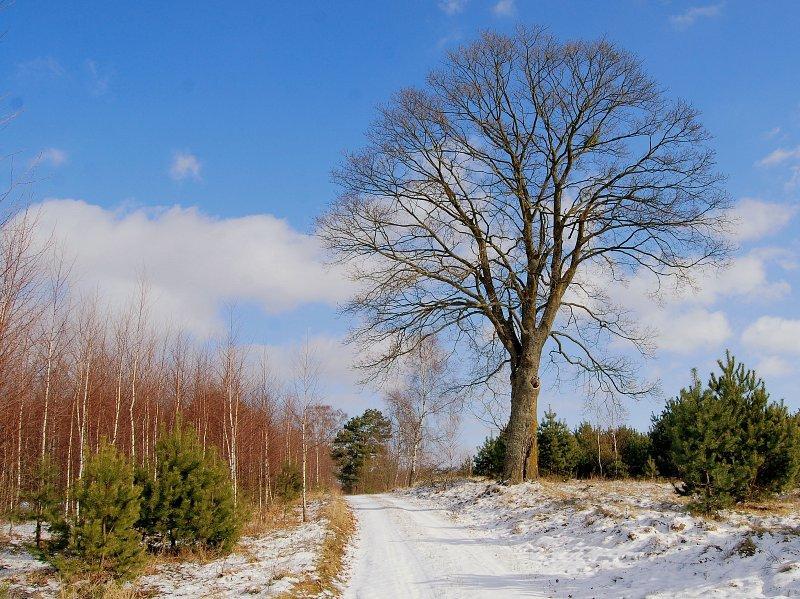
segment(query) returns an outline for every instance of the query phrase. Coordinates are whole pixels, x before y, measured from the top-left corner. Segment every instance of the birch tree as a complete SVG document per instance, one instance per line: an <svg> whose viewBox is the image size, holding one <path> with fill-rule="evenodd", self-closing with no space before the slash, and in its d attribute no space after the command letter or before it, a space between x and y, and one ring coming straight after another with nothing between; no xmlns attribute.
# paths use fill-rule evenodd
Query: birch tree
<svg viewBox="0 0 800 599"><path fill-rule="evenodd" d="M229 328L226 340L220 351L221 373L221 380L225 398L224 407L224 416L223 436L234 492L234 504L238 503L239 479L239 456L238 452L240 407L245 385L244 376L245 352L236 342L237 335L233 311L231 311Z"/></svg>
<svg viewBox="0 0 800 599"><path fill-rule="evenodd" d="M436 339L432 337L415 344L415 348L403 360L401 384L387 394L385 399L395 422L401 450L408 468L406 482L410 486L414 484L424 453L436 447L441 447L442 441L448 438L459 401L447 372L447 360Z"/></svg>
<svg viewBox="0 0 800 599"><path fill-rule="evenodd" d="M314 452L314 487L319 488L321 484L321 471L320 466L321 456L329 453L330 447L336 435L346 420L346 413L327 404L315 404L310 406L308 420L310 430L309 434L310 444Z"/></svg>
<svg viewBox="0 0 800 599"><path fill-rule="evenodd" d="M48 285L46 299L45 319L40 324L39 344L41 353L40 360L44 363L43 374L42 423L41 428L40 460L44 460L47 448L51 396L53 388L53 374L57 358L69 342L68 333L68 320L70 307L68 302L67 285L70 272L70 266L66 261L63 252L59 249L53 255L48 278Z"/></svg>
<svg viewBox="0 0 800 599"><path fill-rule="evenodd" d="M293 387L295 402L293 407L294 415L300 426L301 457L302 497L302 521L307 522L308 456L308 451L311 440L311 429L309 421L313 414L312 408L319 399L322 369L321 362L307 339L295 355Z"/></svg>

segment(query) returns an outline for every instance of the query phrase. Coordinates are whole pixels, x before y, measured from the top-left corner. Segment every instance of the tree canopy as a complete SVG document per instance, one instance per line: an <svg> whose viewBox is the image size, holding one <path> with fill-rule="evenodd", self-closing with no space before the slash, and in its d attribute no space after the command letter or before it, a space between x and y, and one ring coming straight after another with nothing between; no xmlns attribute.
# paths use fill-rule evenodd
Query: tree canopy
<svg viewBox="0 0 800 599"><path fill-rule="evenodd" d="M689 277L695 267L723 259L729 250L721 235L728 198L721 188L708 135L695 110L683 101L669 101L634 56L604 40L560 42L539 29L519 29L512 35L489 33L449 54L442 67L429 75L423 88L402 90L391 99L367 134L367 147L349 155L334 176L343 193L319 221L318 232L336 259L347 264L360 289L346 308L358 317L352 339L366 348L362 365L379 376L422 340L448 332L452 341L477 358L466 384L479 384L503 372L510 379L511 407L506 434L505 476L515 482L536 474L536 431L540 365L544 361L578 370L595 392L638 396L654 389L637 376L636 361L608 351L611 338L622 339L646 355L651 349L650 339L609 296L606 288L642 271L660 280Z"/></svg>

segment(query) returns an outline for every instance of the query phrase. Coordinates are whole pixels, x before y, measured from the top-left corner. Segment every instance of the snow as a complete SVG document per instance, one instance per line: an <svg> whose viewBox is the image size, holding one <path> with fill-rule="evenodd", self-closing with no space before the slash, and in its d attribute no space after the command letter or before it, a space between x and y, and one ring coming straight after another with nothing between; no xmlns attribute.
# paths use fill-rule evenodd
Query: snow
<svg viewBox="0 0 800 599"><path fill-rule="evenodd" d="M327 520L317 517L321 502L312 502L309 506L310 521L296 526L268 531L264 534L243 537L231 555L205 562L193 561L171 561L157 564L154 572L140 577L131 585L139 595L155 597L271 597L288 591L296 583L309 576L313 576L327 530ZM33 543L33 524L15 525L13 537L0 540L0 590L5 583L12 596L60 597L59 586L54 572L48 565L37 559L26 550L25 544Z"/></svg>
<svg viewBox="0 0 800 599"><path fill-rule="evenodd" d="M487 543L486 539L454 521L442 507L428 507L408 497L393 495L371 496L358 496L347 498L358 519L358 535L350 582L344 593L344 599L383 599L392 597L427 598L457 598L486 597L502 589L498 597L511 597L525 570L512 549L497 543Z"/></svg>
<svg viewBox="0 0 800 599"><path fill-rule="evenodd" d="M5 587L11 597L17 594L25 596L39 592L51 596L58 596L58 585L52 577L53 571L47 564L39 560L28 551L26 546L33 543L35 536L35 525L31 523L16 524L11 528L8 523L0 523L0 582L0 589Z"/></svg>
<svg viewBox="0 0 800 599"><path fill-rule="evenodd" d="M394 494L354 497L350 501L359 519L359 540L354 557L352 581L345 596L362 599L391 596L426 597L703 597L800 597L800 514L795 501L784 514L773 510L723 513L717 520L691 516L669 484L628 481L606 482L529 483L508 488L486 481L462 481L448 485L426 486ZM750 539L755 554L745 554Z"/></svg>
<svg viewBox="0 0 800 599"><path fill-rule="evenodd" d="M200 597L213 596L236 597L270 597L287 591L304 577L313 573L321 545L326 533L326 520L317 519L290 529L274 531L267 535L243 538L237 551L223 558L205 563L179 562L161 565L157 574L140 577L136 583L136 589L151 596L180 597Z"/></svg>

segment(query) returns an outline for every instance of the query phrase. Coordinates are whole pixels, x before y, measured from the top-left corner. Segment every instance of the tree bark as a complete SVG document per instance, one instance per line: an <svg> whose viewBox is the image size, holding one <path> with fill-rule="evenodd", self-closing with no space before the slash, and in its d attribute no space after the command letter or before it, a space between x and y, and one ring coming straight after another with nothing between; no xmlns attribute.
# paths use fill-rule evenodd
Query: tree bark
<svg viewBox="0 0 800 599"><path fill-rule="evenodd" d="M511 411L508 424L504 432L506 445L506 458L504 464L504 478L512 484L520 483L525 480L538 478L538 447L536 442L537 414L540 383L538 374L539 364L538 352L529 351L511 371Z"/></svg>
<svg viewBox="0 0 800 599"><path fill-rule="evenodd" d="M306 412L304 409L301 422L301 441L302 463L302 522L307 522L307 454L306 431Z"/></svg>

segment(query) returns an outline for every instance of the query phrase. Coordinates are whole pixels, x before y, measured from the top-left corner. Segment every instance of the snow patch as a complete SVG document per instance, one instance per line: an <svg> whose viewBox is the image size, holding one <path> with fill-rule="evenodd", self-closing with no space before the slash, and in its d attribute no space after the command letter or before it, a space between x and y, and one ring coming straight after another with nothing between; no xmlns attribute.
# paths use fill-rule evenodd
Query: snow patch
<svg viewBox="0 0 800 599"><path fill-rule="evenodd" d="M0 585L0 589L5 589L11 597L18 596L28 596L40 593L46 596L58 596L59 585L53 577L54 571L49 565L33 556L27 548L33 544L35 536L35 525L31 523L14 524L12 528L8 523L0 523Z"/></svg>

